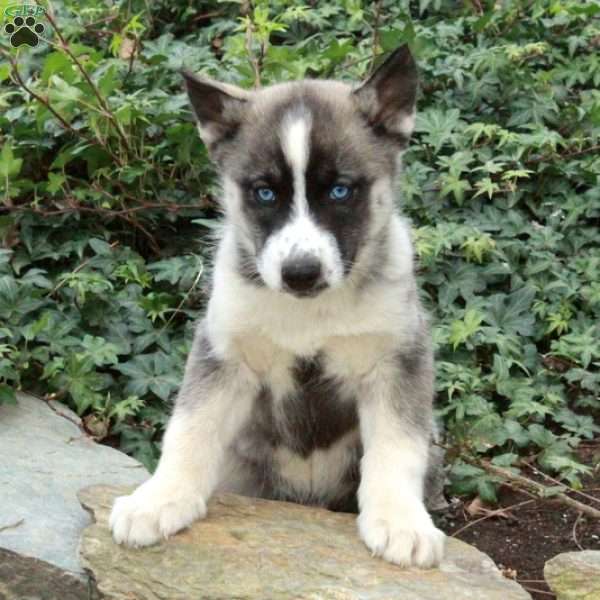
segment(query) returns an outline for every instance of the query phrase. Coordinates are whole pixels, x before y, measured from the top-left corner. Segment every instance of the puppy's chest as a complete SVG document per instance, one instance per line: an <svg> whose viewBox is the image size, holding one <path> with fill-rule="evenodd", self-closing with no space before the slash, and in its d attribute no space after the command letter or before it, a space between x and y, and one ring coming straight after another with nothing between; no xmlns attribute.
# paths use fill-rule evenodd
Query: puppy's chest
<svg viewBox="0 0 600 600"><path fill-rule="evenodd" d="M236 448L239 456L259 469L274 498L297 499L326 505L349 494L356 484L358 459L360 454L360 439L358 431L357 399L351 382L328 372L323 354L311 357L295 358L290 361L281 356L276 368L271 369L264 379L260 393L256 397L250 420Z"/></svg>
<svg viewBox="0 0 600 600"><path fill-rule="evenodd" d="M344 464L346 452L356 453L359 447L358 424L358 404L362 396L368 393L363 384L365 375L388 354L394 342L389 336L371 335L330 337L316 345L313 354L299 353L274 343L266 336L253 335L235 339L232 349L241 360L260 377L261 390L256 396L248 425L237 448L244 447L243 454L258 463L270 463L274 457L294 457L310 461L331 459Z"/></svg>
<svg viewBox="0 0 600 600"><path fill-rule="evenodd" d="M310 358L304 357L294 359L291 365L286 366L283 373L275 371L265 378L262 389L255 402L253 419L255 431L263 436L269 443L273 449L283 447L304 458L309 457L315 450L328 450L358 425L356 394L351 381L329 372L323 356L318 354Z"/></svg>

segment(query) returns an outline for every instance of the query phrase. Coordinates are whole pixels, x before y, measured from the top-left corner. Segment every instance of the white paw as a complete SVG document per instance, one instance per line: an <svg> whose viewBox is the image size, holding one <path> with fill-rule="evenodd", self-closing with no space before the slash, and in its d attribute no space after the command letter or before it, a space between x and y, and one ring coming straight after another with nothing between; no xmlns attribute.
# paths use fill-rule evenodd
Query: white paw
<svg viewBox="0 0 600 600"><path fill-rule="evenodd" d="M424 569L438 565L442 558L444 548L445 534L435 527L428 513L421 504L407 507L400 503L394 507L382 509L374 506L367 506L358 517L358 527L360 536L374 556L380 556L386 560L404 567L416 566Z"/></svg>
<svg viewBox="0 0 600 600"><path fill-rule="evenodd" d="M206 514L206 503L199 495L184 493L180 490L162 487L152 479L141 485L132 495L119 497L115 501L110 515L109 524L115 541L120 544L124 544L136 547L149 545L166 538L190 525L193 521L203 518Z"/></svg>

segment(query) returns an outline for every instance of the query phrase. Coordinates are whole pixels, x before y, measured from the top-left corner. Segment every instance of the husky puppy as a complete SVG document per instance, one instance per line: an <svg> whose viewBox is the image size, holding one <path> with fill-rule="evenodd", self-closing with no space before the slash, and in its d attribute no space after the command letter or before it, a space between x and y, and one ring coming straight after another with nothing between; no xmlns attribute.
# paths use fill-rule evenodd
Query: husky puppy
<svg viewBox="0 0 600 600"><path fill-rule="evenodd" d="M335 81L305 80L249 91L185 73L187 89L202 138L219 169L223 187L224 229L219 245L206 317L198 324L178 398L164 438L160 462L154 475L131 495L116 499L109 522L116 542L137 546L152 544L205 517L207 500L218 490L340 509L355 497L359 506L358 533L372 553L399 565L429 567L441 561L444 539L424 507L424 489L432 431L433 363L426 318L417 295L409 228L395 211L394 179L414 124L417 83L416 66L406 46L395 51L376 72L358 87Z"/></svg>

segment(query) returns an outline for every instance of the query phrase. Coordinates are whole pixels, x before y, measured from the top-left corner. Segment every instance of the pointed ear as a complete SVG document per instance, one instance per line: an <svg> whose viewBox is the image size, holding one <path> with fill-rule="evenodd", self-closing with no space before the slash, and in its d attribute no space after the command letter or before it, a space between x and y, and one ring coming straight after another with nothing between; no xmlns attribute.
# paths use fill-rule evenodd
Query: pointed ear
<svg viewBox="0 0 600 600"><path fill-rule="evenodd" d="M232 137L241 123L250 93L240 88L196 75L184 69L181 74L184 78L189 99L197 122L200 136L211 152L221 142Z"/></svg>
<svg viewBox="0 0 600 600"><path fill-rule="evenodd" d="M388 136L402 147L406 146L414 127L416 94L418 82L417 68L409 49L406 45L395 50L375 72L353 92L358 108L378 135Z"/></svg>

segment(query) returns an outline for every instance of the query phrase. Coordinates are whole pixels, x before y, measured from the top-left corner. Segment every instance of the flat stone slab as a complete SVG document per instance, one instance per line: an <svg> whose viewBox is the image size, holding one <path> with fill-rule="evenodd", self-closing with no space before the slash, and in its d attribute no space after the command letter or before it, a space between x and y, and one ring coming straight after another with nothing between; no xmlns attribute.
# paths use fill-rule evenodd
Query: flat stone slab
<svg viewBox="0 0 600 600"><path fill-rule="evenodd" d="M91 523L91 517L81 506L77 498L77 490L95 483L134 484L149 478L148 472L141 464L119 451L95 443L81 430L79 417L59 403L47 403L31 396L18 394L18 405L0 405L0 547L26 557L37 558L81 578L84 574L79 559L77 548L82 530Z"/></svg>
<svg viewBox="0 0 600 600"><path fill-rule="evenodd" d="M22 556L5 549L0 548L0 599L5 600L99 600L100 598L92 583L84 581L48 563L35 558Z"/></svg>
<svg viewBox="0 0 600 600"><path fill-rule="evenodd" d="M219 496L211 501L207 518L159 545L137 549L114 545L107 523L114 497L130 492L125 488L101 486L81 490L79 497L83 505L94 514L96 522L85 529L80 546L83 564L92 572L99 590L107 600L226 600L292 600L523 600L531 598L516 582L503 578L494 564L485 554L458 540L448 539L447 557L439 569L423 571L414 569L406 570L373 557L358 538L354 515L339 513L293 504L227 495Z"/></svg>
<svg viewBox="0 0 600 600"><path fill-rule="evenodd" d="M545 564L544 571L545 578L552 591L556 594L557 600L600 600L600 551L585 550L560 554L550 560Z"/></svg>

